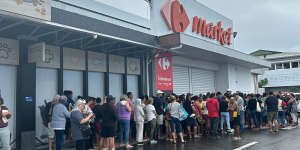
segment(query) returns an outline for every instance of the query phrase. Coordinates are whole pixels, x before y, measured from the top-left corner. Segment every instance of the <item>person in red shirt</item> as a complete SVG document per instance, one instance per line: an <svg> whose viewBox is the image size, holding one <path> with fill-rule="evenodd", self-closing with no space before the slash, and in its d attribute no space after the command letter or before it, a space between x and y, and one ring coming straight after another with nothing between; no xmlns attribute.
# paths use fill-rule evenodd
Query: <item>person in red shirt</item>
<svg viewBox="0 0 300 150"><path fill-rule="evenodd" d="M217 136L218 119L219 117L219 103L217 99L216 100L216 95L217 94L214 93L210 94L209 99L207 99L206 104L206 105L208 112L208 117L210 121L210 131L212 136Z"/></svg>

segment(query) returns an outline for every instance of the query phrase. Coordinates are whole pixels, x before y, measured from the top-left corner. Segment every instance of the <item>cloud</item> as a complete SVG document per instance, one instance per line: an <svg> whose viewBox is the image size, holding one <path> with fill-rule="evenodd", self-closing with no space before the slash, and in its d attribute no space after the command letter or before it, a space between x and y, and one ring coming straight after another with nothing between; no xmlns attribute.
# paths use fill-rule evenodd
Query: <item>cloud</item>
<svg viewBox="0 0 300 150"><path fill-rule="evenodd" d="M296 0L251 0L228 0L224 1L216 0L196 0L201 3L213 9L227 17L233 20L234 24L233 30L238 32L238 36L235 40L235 48L243 52L249 53L258 49L265 49L281 51L300 51L299 41L300 37L300 29L296 29L300 27L300 1Z"/></svg>

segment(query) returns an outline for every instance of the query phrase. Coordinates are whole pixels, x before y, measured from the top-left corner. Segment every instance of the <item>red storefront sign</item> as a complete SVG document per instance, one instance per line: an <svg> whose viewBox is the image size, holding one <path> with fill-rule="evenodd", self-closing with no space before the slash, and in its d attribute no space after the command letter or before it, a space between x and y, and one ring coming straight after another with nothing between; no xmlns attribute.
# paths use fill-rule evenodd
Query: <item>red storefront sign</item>
<svg viewBox="0 0 300 150"><path fill-rule="evenodd" d="M172 91L173 89L173 78L172 61L172 56L171 52L167 52L169 53L164 53L157 55L159 56L155 59L156 73L156 89L159 90Z"/></svg>
<svg viewBox="0 0 300 150"><path fill-rule="evenodd" d="M168 0L167 1L163 6L161 9L161 13L169 29L172 30L177 33L178 32L185 32L190 23L190 19L189 19L185 10L183 6L178 0L173 0L175 1L171 2ZM231 45L232 43L231 42L232 28L229 28L226 30L222 28L222 23L223 22L219 21L216 26L215 24L206 22L206 20L196 16L194 16L193 19L192 33L193 32L202 36L219 41L221 45L228 44L226 45ZM171 7L171 14L169 14L169 7Z"/></svg>

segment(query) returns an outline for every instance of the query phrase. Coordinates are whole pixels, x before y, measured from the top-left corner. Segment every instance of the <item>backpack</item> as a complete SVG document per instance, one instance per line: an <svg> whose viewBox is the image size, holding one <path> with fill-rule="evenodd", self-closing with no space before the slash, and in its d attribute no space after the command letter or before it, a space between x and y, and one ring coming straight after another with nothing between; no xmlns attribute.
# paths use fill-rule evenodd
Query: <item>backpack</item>
<svg viewBox="0 0 300 150"><path fill-rule="evenodd" d="M43 124L46 127L48 127L48 123L50 123L52 118L52 114L53 108L52 102L47 102L45 99L44 101L44 105L39 106L40 112L42 118Z"/></svg>

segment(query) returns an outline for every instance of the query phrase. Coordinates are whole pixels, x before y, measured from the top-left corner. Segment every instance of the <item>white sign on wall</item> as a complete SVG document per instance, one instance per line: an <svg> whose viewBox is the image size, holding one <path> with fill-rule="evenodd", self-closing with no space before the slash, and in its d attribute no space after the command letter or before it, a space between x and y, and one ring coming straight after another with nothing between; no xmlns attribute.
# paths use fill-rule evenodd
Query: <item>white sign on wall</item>
<svg viewBox="0 0 300 150"><path fill-rule="evenodd" d="M140 73L140 59L134 58L127 58L127 72L128 74L132 74L139 75Z"/></svg>
<svg viewBox="0 0 300 150"><path fill-rule="evenodd" d="M110 55L109 60L110 64L109 65L109 71L113 73L125 73L125 60L123 56Z"/></svg>
<svg viewBox="0 0 300 150"><path fill-rule="evenodd" d="M0 0L0 10L8 11L9 12L18 14L22 15L36 18L50 21L51 19L51 0Z"/></svg>
<svg viewBox="0 0 300 150"><path fill-rule="evenodd" d="M13 40L4 38L0 38L0 64L4 64L17 65L19 64L19 42L17 40Z"/></svg>
<svg viewBox="0 0 300 150"><path fill-rule="evenodd" d="M28 60L30 63L36 63L37 67L57 68L60 68L60 51L59 47L54 46L50 45L46 45L45 47L45 51L43 51L43 43L38 43L29 47L29 51ZM43 54L44 56L44 61L43 58Z"/></svg>
<svg viewBox="0 0 300 150"><path fill-rule="evenodd" d="M63 61L64 65L64 69L77 70L85 70L85 55L84 51L76 49L66 48L63 49L64 58Z"/></svg>
<svg viewBox="0 0 300 150"><path fill-rule="evenodd" d="M88 70L91 71L95 71L106 72L106 55L104 53L100 53L94 52L89 51L88 54Z"/></svg>

